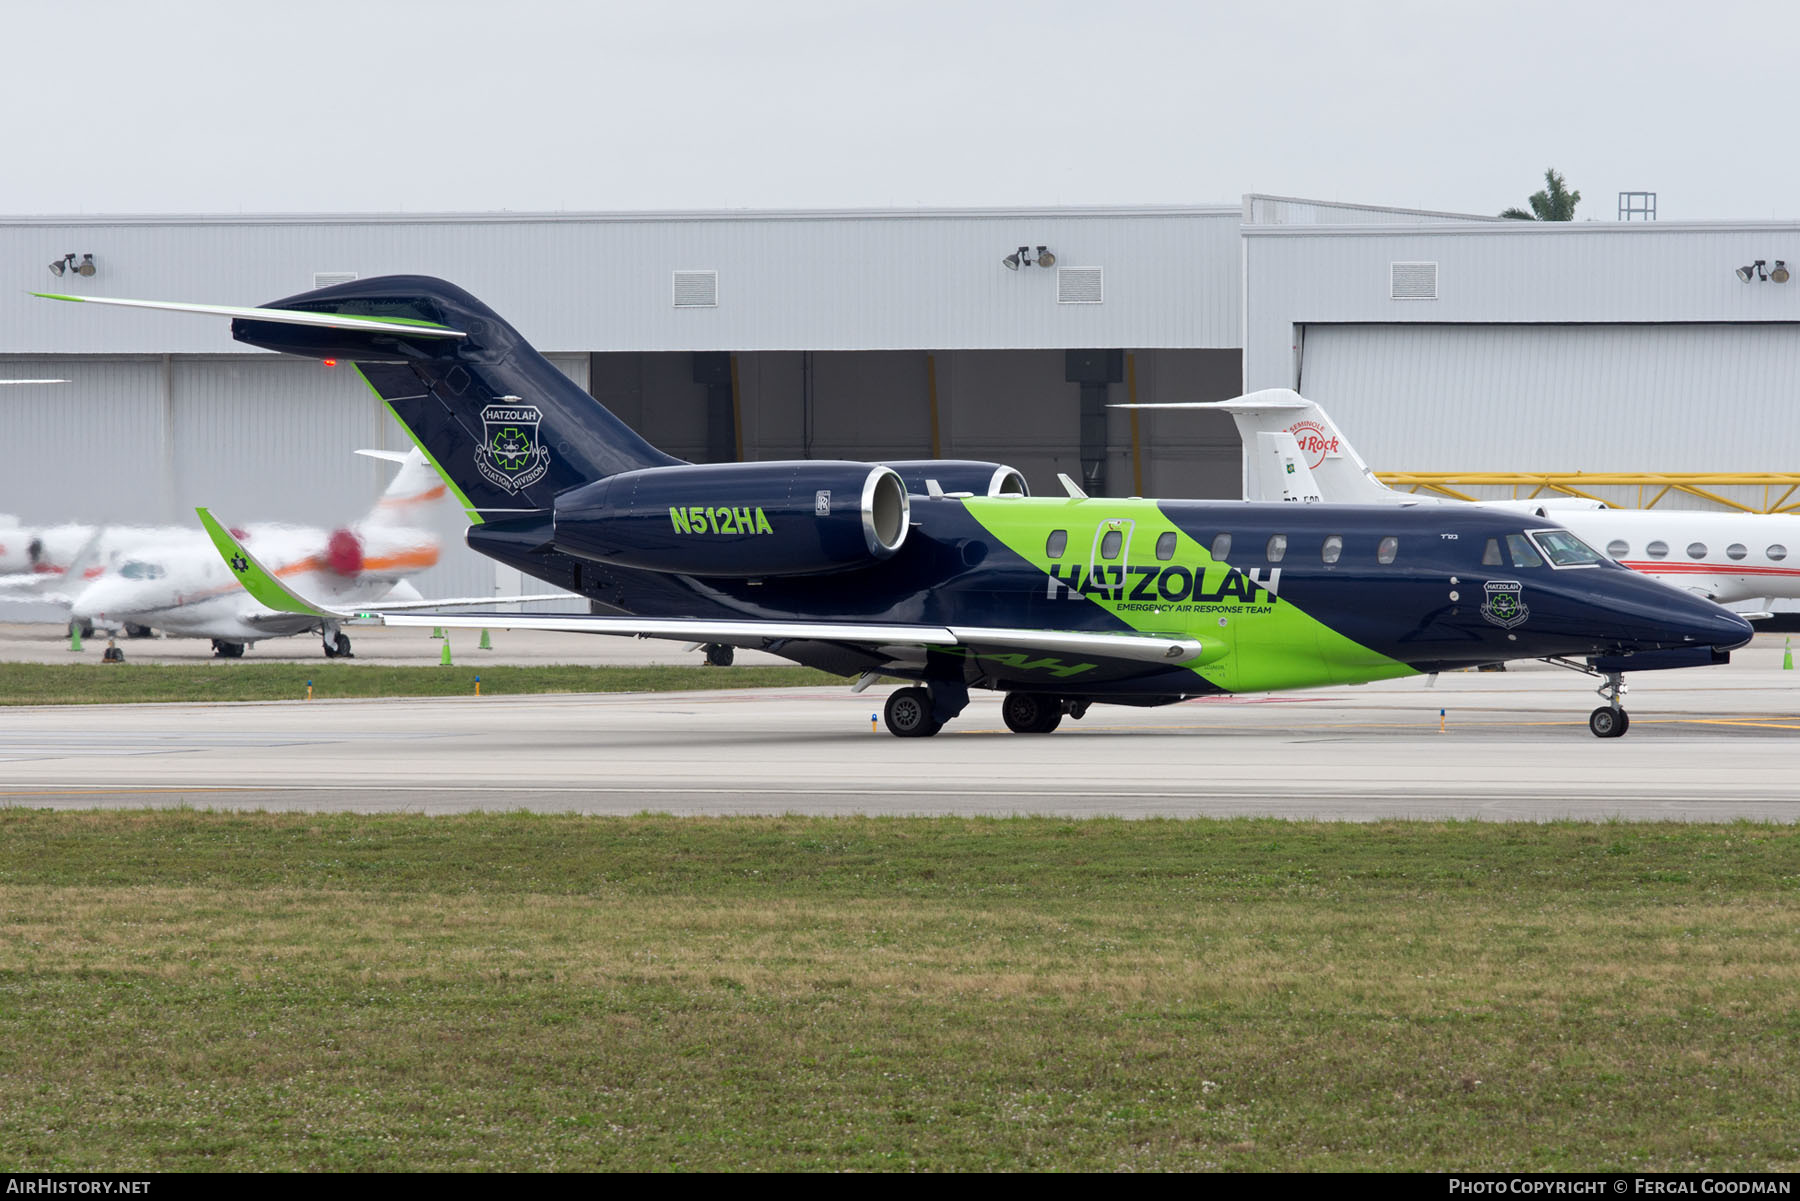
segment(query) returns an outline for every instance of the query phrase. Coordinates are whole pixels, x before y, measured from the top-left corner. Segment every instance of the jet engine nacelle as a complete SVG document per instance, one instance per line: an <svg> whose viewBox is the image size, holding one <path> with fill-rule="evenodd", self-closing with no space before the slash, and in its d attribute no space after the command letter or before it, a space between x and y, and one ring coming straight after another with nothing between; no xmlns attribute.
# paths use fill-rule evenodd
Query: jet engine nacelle
<svg viewBox="0 0 1800 1201"><path fill-rule="evenodd" d="M328 536L325 564L334 574L347 578L356 576L363 570L364 556L361 542L351 530L339 528Z"/></svg>
<svg viewBox="0 0 1800 1201"><path fill-rule="evenodd" d="M1029 489L1022 474L1012 467L992 462L938 459L934 460L890 461L879 464L897 471L912 494L923 495L928 493L927 480L935 480L945 493L969 493L975 496L1029 495Z"/></svg>
<svg viewBox="0 0 1800 1201"><path fill-rule="evenodd" d="M558 494L554 504L554 544L563 552L588 559L647 570L703 576L762 577L820 574L864 567L892 556L905 541L909 522L908 491L900 475L889 467L848 461L793 461L648 468L619 474Z"/></svg>

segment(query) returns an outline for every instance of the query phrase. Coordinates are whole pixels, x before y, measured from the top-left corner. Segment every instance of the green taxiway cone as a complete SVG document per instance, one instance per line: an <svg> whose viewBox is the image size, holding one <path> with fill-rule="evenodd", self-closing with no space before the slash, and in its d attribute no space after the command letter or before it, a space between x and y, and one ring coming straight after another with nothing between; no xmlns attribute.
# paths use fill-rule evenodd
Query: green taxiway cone
<svg viewBox="0 0 1800 1201"><path fill-rule="evenodd" d="M490 632L486 629L482 629L478 646L478 649L487 650L493 649L490 637Z"/></svg>
<svg viewBox="0 0 1800 1201"><path fill-rule="evenodd" d="M452 657L451 646L449 641L446 637L442 650L440 662L440 666L452 666Z"/></svg>
<svg viewBox="0 0 1800 1201"><path fill-rule="evenodd" d="M430 637L434 639L441 639L446 638L442 627L433 627Z"/></svg>
<svg viewBox="0 0 1800 1201"><path fill-rule="evenodd" d="M1784 640L1784 653L1783 670L1793 670L1793 657L1791 647L1791 635Z"/></svg>
<svg viewBox="0 0 1800 1201"><path fill-rule="evenodd" d="M70 629L71 640L69 649L74 652L80 652L83 650L81 629L79 624L71 624Z"/></svg>

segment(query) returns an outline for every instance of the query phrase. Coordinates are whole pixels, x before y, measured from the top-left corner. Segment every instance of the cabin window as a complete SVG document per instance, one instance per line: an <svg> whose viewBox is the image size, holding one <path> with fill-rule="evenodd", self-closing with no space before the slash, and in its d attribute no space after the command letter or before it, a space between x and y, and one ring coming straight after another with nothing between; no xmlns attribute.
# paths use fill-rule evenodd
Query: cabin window
<svg viewBox="0 0 1800 1201"><path fill-rule="evenodd" d="M1275 534L1269 538L1266 549L1266 555L1269 562L1281 562L1285 555L1288 540L1286 534Z"/></svg>
<svg viewBox="0 0 1800 1201"><path fill-rule="evenodd" d="M1325 538L1321 550L1322 561L1326 564L1335 564L1341 557L1343 546L1343 540L1341 536L1333 535Z"/></svg>
<svg viewBox="0 0 1800 1201"><path fill-rule="evenodd" d="M1117 558L1121 549L1123 538L1121 531L1117 530L1111 530L1104 534L1101 543L1101 558L1109 560Z"/></svg>
<svg viewBox="0 0 1800 1201"><path fill-rule="evenodd" d="M165 572L160 565L143 561L129 561L119 569L119 573L122 577L130 579L151 580L164 578Z"/></svg>
<svg viewBox="0 0 1800 1201"><path fill-rule="evenodd" d="M1509 534L1506 539L1512 565L1516 568L1542 567L1542 560L1528 538L1523 534Z"/></svg>
<svg viewBox="0 0 1800 1201"><path fill-rule="evenodd" d="M1225 561L1230 553L1232 545L1232 535L1228 533L1219 533L1213 541L1210 553L1213 560L1221 562Z"/></svg>
<svg viewBox="0 0 1800 1201"><path fill-rule="evenodd" d="M1565 529L1531 531L1530 538L1554 568L1594 566L1602 562L1604 558L1574 534Z"/></svg>
<svg viewBox="0 0 1800 1201"><path fill-rule="evenodd" d="M1785 559L1787 552L1785 546L1778 544L1773 544L1768 547L1766 553L1768 558L1773 561L1779 561Z"/></svg>
<svg viewBox="0 0 1800 1201"><path fill-rule="evenodd" d="M1668 547L1666 543L1659 540L1648 543L1646 549L1646 553L1652 558L1660 559L1666 556L1668 552Z"/></svg>
<svg viewBox="0 0 1800 1201"><path fill-rule="evenodd" d="M1389 536L1382 538L1378 545L1378 562L1385 565L1393 563L1397 558L1398 541L1397 537Z"/></svg>
<svg viewBox="0 0 1800 1201"><path fill-rule="evenodd" d="M1741 560L1745 558L1747 554L1747 548L1742 544L1735 543L1730 545L1726 548L1726 552L1727 557L1733 560Z"/></svg>
<svg viewBox="0 0 1800 1201"><path fill-rule="evenodd" d="M1690 558L1697 559L1704 559L1707 554L1707 545L1701 542L1696 542L1688 545L1686 552Z"/></svg>
<svg viewBox="0 0 1800 1201"><path fill-rule="evenodd" d="M1504 564L1498 540L1490 537L1487 541L1482 560L1483 566L1500 566Z"/></svg>
<svg viewBox="0 0 1800 1201"><path fill-rule="evenodd" d="M1629 545L1625 540L1612 540L1606 547L1608 555L1616 560L1622 559L1631 552Z"/></svg>
<svg viewBox="0 0 1800 1201"><path fill-rule="evenodd" d="M1058 529L1050 533L1047 540L1046 549L1047 557L1053 560L1061 558L1066 550L1068 536L1067 531Z"/></svg>
<svg viewBox="0 0 1800 1201"><path fill-rule="evenodd" d="M1158 537L1155 548L1156 559L1160 561L1167 561L1173 558L1177 545L1177 534L1173 531L1166 531Z"/></svg>

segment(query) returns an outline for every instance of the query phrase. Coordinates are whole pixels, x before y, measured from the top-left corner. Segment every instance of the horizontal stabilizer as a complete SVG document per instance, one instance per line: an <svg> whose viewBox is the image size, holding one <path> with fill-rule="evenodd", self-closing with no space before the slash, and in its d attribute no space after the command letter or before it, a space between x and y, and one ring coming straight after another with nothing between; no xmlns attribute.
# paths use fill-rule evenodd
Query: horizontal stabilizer
<svg viewBox="0 0 1800 1201"><path fill-rule="evenodd" d="M82 296L33 292L41 298L73 302L194 313L210 316L321 328L396 333L417 337L460 339L467 337L465 332L421 320L397 318L379 318L346 314L319 313L249 306L234 306Z"/></svg>

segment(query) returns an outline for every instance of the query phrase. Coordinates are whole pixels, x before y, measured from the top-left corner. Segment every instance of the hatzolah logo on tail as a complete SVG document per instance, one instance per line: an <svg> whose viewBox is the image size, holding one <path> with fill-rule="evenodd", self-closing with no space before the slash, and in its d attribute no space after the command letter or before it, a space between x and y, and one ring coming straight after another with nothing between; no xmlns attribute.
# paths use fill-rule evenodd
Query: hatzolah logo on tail
<svg viewBox="0 0 1800 1201"><path fill-rule="evenodd" d="M540 480L548 472L550 452L538 443L538 429L542 413L537 407L522 404L517 396L505 396L484 408L481 414L484 427L483 442L475 457L478 470L489 483L509 493L516 493Z"/></svg>
<svg viewBox="0 0 1800 1201"><path fill-rule="evenodd" d="M1488 621L1505 629L1510 629L1523 623L1530 617L1530 610L1522 601L1522 585L1516 581L1489 581L1484 584L1486 599L1480 609L1481 615Z"/></svg>

